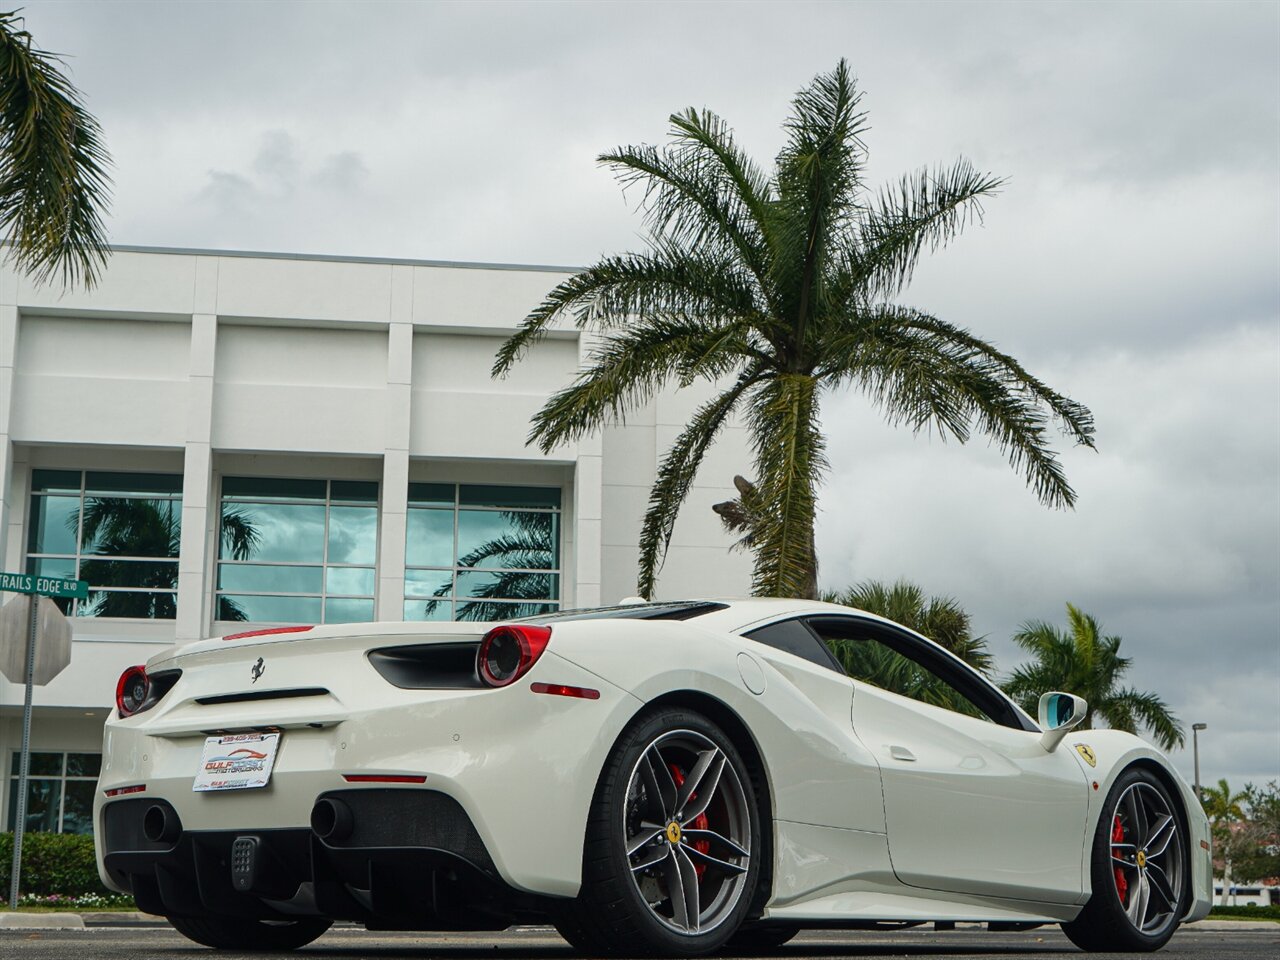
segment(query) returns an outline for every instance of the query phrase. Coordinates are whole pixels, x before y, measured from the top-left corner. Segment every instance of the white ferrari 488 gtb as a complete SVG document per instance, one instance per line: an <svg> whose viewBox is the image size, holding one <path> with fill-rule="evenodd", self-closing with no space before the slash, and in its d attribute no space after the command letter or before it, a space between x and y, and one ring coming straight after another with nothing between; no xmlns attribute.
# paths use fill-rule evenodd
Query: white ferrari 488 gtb
<svg viewBox="0 0 1280 960"><path fill-rule="evenodd" d="M641 604L567 612L502 624L408 623L282 628L213 639L166 652L122 675L105 733L104 762L94 810L102 879L201 944L232 949L286 949L310 942L338 918L385 930L499 930L515 923L550 922L582 952L677 956L778 946L801 929L935 921L988 921L993 929L1059 922L1073 942L1089 950L1152 951L1210 908L1209 826L1191 790L1159 752L1132 734L1079 728L1087 705L1069 694L1046 693L1035 722L982 676L934 643L891 622L851 609L814 602L764 599Z"/></svg>

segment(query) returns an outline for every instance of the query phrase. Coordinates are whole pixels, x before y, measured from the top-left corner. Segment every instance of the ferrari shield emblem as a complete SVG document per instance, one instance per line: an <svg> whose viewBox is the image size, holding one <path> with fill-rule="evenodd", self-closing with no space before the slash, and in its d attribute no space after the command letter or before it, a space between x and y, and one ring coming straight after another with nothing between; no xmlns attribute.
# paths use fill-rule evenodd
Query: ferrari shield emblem
<svg viewBox="0 0 1280 960"><path fill-rule="evenodd" d="M1078 743L1074 745L1076 750L1083 759L1088 763L1090 767L1096 767L1096 754L1088 744Z"/></svg>

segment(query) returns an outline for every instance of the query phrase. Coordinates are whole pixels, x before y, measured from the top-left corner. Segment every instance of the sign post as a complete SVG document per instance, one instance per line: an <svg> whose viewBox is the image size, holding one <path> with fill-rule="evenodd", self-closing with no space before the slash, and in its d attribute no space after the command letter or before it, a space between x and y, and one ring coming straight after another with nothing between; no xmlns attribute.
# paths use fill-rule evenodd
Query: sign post
<svg viewBox="0 0 1280 960"><path fill-rule="evenodd" d="M44 577L26 574L0 572L0 590L29 595L26 600L19 598L0 608L0 670L12 683L24 682L25 689L17 803L13 835L13 854L9 900L10 910L16 910L18 904L22 847L25 825L30 756L33 686L46 684L65 668L70 658L70 624L48 597L75 597L86 600L88 593L88 581Z"/></svg>

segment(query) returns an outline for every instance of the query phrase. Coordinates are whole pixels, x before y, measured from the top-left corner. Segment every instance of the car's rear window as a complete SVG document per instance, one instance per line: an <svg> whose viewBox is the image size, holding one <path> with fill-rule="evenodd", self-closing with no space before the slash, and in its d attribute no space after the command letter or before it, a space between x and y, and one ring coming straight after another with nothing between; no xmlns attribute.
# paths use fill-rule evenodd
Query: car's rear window
<svg viewBox="0 0 1280 960"><path fill-rule="evenodd" d="M628 604L605 607L570 610L522 619L521 623L544 624L577 620L617 619L664 620L686 620L719 610L727 609L728 604L709 601L685 601L683 602Z"/></svg>

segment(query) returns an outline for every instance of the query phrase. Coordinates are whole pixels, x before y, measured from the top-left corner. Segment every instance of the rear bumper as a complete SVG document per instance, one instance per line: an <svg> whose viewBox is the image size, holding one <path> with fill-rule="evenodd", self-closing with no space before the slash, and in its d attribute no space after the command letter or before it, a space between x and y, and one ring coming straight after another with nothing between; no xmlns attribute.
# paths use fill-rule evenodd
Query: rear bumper
<svg viewBox="0 0 1280 960"><path fill-rule="evenodd" d="M390 792L394 794L444 797L461 812L483 855L464 842L428 843L405 839L434 819L418 805L384 811L381 818L393 831L388 842L369 843L359 856L333 844L321 844L322 857L297 875L335 864L347 872L379 873L387 862L425 857L433 863L459 855L469 871L525 895L575 897L580 886L584 829L596 780L615 739L641 705L636 698L548 651L520 683L497 690L401 690L374 675L362 657L323 678L334 689L343 678L351 682L330 697L204 707L175 687L174 700L133 718L108 720L95 813L100 872L108 886L129 889L118 876L123 869L130 885L155 871L124 869L129 856L146 853L162 873L199 877L208 856L240 836L302 837L304 852L311 840L310 815L317 800L338 790L357 795L380 793L385 785L348 783L344 775L419 775L424 785ZM238 729L281 728L282 738L269 785L259 789L196 794L192 788L207 732ZM192 848L170 851L177 860L157 858L162 851L120 837L107 821L136 800L142 810L158 801L173 809ZM538 681L598 688L599 700L532 694L528 685ZM115 799L105 795L109 790L143 786L145 790Z"/></svg>
<svg viewBox="0 0 1280 960"><path fill-rule="evenodd" d="M173 841L147 840L143 828L144 815L158 804L176 818L176 811L162 800L128 799L108 803L103 810L102 862L114 885L132 893L141 910L167 916L220 915L274 919L305 914L352 920L381 929L503 929L520 918L539 915L539 898L519 893L502 880L473 823L455 799L436 791L398 788L333 791L321 798L341 803L351 812L351 826L344 836L322 839L309 829L181 831ZM252 853L239 858L237 842L248 843Z"/></svg>

